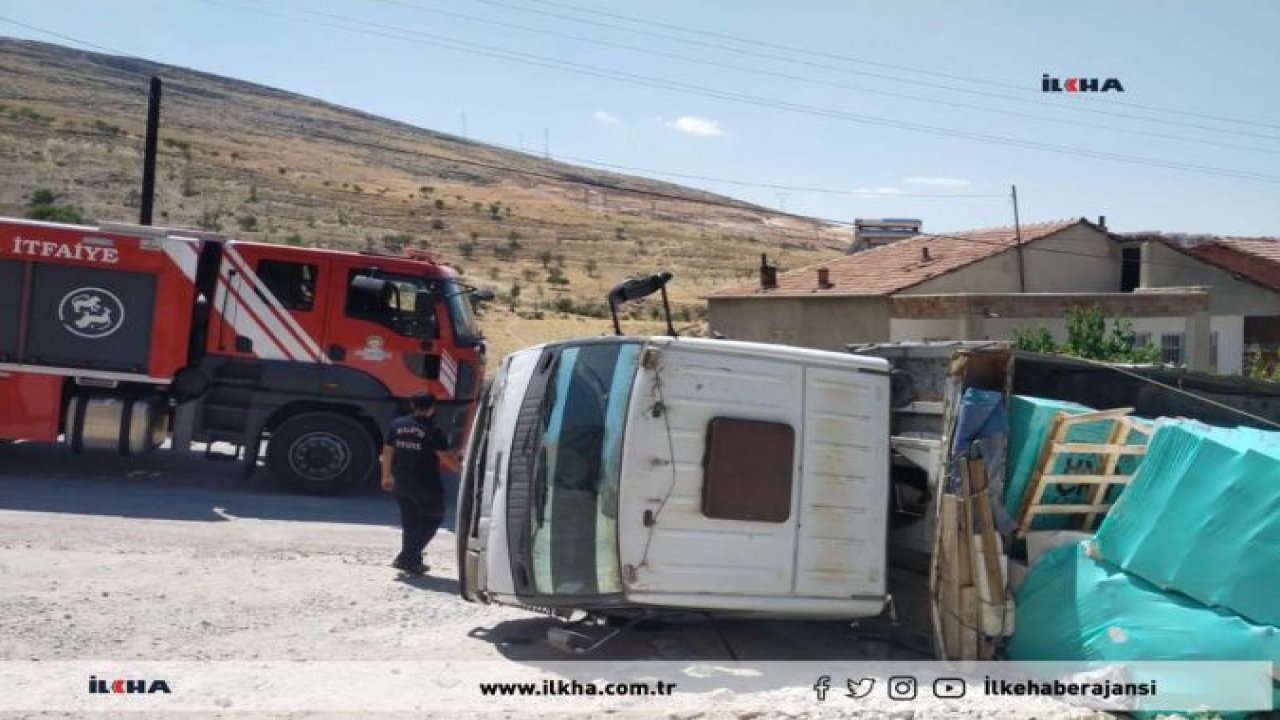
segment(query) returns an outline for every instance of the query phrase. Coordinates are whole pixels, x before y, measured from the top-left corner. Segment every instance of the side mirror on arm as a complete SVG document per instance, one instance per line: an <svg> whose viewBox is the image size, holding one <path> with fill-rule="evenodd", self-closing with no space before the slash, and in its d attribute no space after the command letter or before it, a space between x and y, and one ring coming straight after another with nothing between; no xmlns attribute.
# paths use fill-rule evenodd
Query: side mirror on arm
<svg viewBox="0 0 1280 720"><path fill-rule="evenodd" d="M350 290L353 298L357 300L360 309L366 312L376 312L389 307L388 296L394 293L394 286L382 279L366 275L356 275L351 279Z"/></svg>

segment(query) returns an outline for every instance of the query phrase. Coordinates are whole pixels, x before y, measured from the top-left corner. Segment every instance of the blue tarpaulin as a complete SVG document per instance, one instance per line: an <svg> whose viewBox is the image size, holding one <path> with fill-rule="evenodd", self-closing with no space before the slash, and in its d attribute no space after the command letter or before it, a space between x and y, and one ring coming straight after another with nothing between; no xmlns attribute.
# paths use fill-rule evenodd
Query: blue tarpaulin
<svg viewBox="0 0 1280 720"><path fill-rule="evenodd" d="M991 497L994 520L998 530L1007 531L1014 526L1011 516L1004 512L999 499L1003 497L1008 435L1008 421L1005 410L1003 392L968 387L962 396L951 447L952 462L948 472L947 491L960 495L959 461L964 458L980 457L985 461L988 493Z"/></svg>

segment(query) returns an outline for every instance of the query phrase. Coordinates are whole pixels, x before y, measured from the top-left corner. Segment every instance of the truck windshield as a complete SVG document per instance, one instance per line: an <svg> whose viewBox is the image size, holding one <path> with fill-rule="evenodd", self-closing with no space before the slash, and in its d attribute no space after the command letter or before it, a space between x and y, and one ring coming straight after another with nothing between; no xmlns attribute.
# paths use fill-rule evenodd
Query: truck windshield
<svg viewBox="0 0 1280 720"><path fill-rule="evenodd" d="M539 422L538 450L533 473L531 573L537 593L547 595L596 595L621 592L617 548L617 509L623 427L641 347L638 343L614 343L569 347L561 350L543 399Z"/></svg>
<svg viewBox="0 0 1280 720"><path fill-rule="evenodd" d="M440 282L441 292L446 300L454 334L456 338L463 339L479 338L480 334L473 311L470 294L456 280L450 279Z"/></svg>

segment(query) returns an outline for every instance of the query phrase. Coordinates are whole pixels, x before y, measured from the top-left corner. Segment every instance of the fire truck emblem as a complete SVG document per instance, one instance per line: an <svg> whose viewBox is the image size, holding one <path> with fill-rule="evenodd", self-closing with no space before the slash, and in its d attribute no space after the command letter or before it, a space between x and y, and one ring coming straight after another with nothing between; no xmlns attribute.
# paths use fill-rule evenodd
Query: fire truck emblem
<svg viewBox="0 0 1280 720"><path fill-rule="evenodd" d="M58 311L59 319L66 330L76 336L88 339L100 339L112 335L122 326L125 318L125 307L116 295L105 289L93 287L83 287L68 292L61 300Z"/></svg>
<svg viewBox="0 0 1280 720"><path fill-rule="evenodd" d="M390 358L391 354L384 349L384 339L380 336L372 335L367 337L365 347L360 350L356 351L356 355L367 361L383 361Z"/></svg>

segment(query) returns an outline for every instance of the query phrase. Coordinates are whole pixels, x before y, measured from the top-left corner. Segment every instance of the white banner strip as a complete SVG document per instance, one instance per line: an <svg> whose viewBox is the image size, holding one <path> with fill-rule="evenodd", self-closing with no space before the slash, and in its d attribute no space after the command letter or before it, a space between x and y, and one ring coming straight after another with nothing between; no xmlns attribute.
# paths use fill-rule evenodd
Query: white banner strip
<svg viewBox="0 0 1280 720"><path fill-rule="evenodd" d="M783 707L796 712L819 712L824 708L885 713L911 708L940 712L1051 710L1061 702L1102 710L1254 711L1271 709L1274 689L1271 662L1050 663L824 662L530 662L508 661L446 662L386 661L101 661L0 661L0 711L121 712L255 711L424 712L446 716L465 710L539 712L653 711L656 716L679 710L760 711Z"/></svg>

